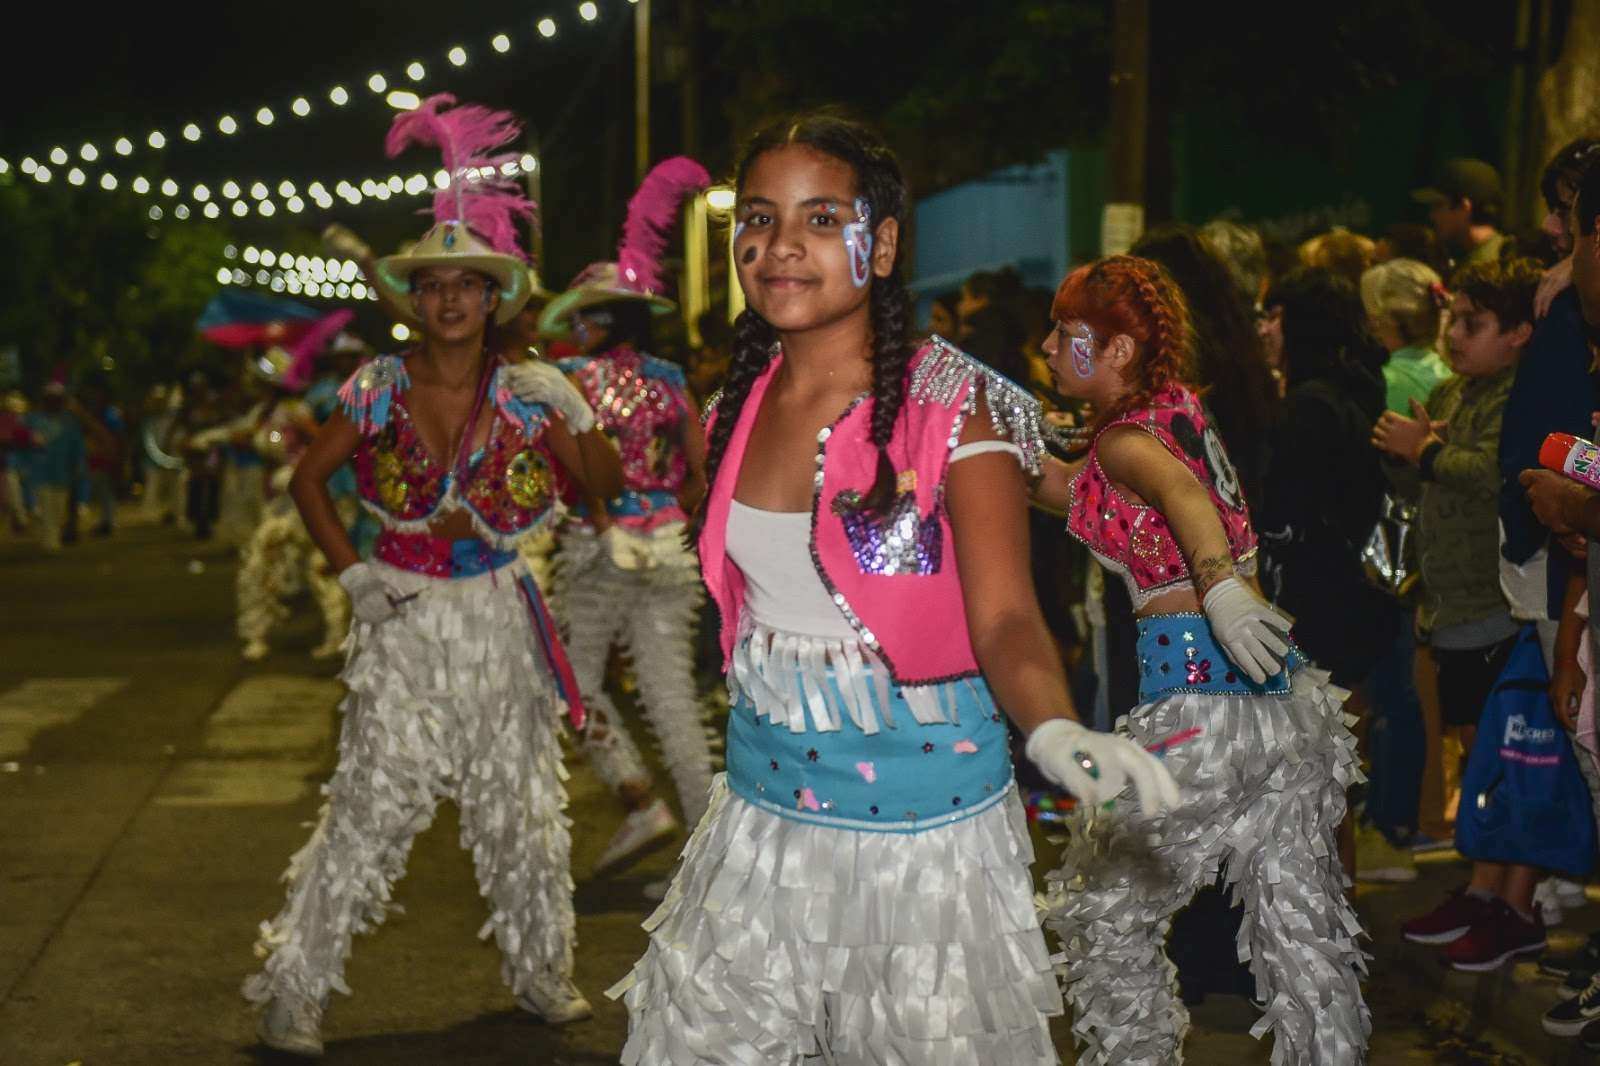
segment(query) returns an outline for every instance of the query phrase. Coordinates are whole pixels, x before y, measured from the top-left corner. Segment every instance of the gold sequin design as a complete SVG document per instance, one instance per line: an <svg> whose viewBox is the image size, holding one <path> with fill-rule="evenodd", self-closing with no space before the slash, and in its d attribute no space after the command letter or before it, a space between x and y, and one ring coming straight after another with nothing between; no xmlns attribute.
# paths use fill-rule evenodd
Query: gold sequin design
<svg viewBox="0 0 1600 1066"><path fill-rule="evenodd" d="M410 488L405 479L402 460L391 447L381 447L376 452L374 464L374 476L379 497L384 509L391 514L404 513Z"/></svg>
<svg viewBox="0 0 1600 1066"><path fill-rule="evenodd" d="M550 471L542 456L535 449L525 449L512 456L505 469L505 480L509 494L517 506L525 510L541 510L548 506L552 493L552 480Z"/></svg>

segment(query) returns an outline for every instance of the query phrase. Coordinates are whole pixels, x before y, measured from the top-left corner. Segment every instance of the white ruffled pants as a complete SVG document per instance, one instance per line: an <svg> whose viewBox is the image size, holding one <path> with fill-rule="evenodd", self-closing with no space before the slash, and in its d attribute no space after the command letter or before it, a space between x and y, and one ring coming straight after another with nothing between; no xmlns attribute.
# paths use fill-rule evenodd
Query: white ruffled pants
<svg viewBox="0 0 1600 1066"><path fill-rule="evenodd" d="M337 771L323 790L327 800L310 841L289 861L287 903L276 917L262 925L256 952L267 961L244 985L244 996L258 1004L285 992L325 1002L330 989L349 993L342 975L353 935L381 924L415 836L430 824L440 799L454 799L461 811L461 845L471 852L490 915L479 936L494 935L502 954L504 980L519 995L544 971L571 974L575 925L564 770L556 733L559 708L550 673L514 579L521 563L465 580L435 579L374 563L400 593L421 592L397 617L377 626L355 624L353 653L342 678L348 686Z"/></svg>
<svg viewBox="0 0 1600 1066"><path fill-rule="evenodd" d="M1240 960L1249 960L1264 1013L1251 1035L1274 1031L1273 1066L1355 1066L1364 1061L1371 1020L1359 987L1366 958L1356 944L1362 929L1344 891L1348 883L1337 856L1336 831L1346 812L1346 789L1363 779L1341 702L1347 694L1328 683L1326 672L1301 667L1287 697L1177 694L1141 706L1118 725L1139 744L1151 745L1198 730L1197 735L1168 749L1164 760L1183 791L1183 805L1159 819L1142 817L1126 794L1110 817L1092 812L1073 824L1061 868L1049 876L1045 925L1060 937L1064 951L1064 984L1085 1066L1164 1066L1180 1062L1189 1019L1164 947L1173 915L1221 871L1246 911L1236 944Z"/></svg>
<svg viewBox="0 0 1600 1066"><path fill-rule="evenodd" d="M651 935L646 954L608 995L626 999L631 1032L621 1058L628 1066L798 1066L1042 1066L1057 1063L1046 1020L1063 1009L1036 914L1030 869L1033 854L1017 793L970 818L916 834L851 831L782 818L739 799L718 774L708 814L694 831L668 895L644 927Z"/></svg>
<svg viewBox="0 0 1600 1066"><path fill-rule="evenodd" d="M567 651L590 718L579 745L599 777L614 791L625 782L648 782L650 778L637 745L605 690L605 670L610 649L615 643L632 659L643 713L651 727L676 788L687 824L695 825L706 812L712 772L712 758L693 674L695 624L703 594L697 563L676 538L676 525L659 531L660 556L639 569L623 569L612 559L605 540L580 529L563 532L553 568L552 607L562 624Z"/></svg>
<svg viewBox="0 0 1600 1066"><path fill-rule="evenodd" d="M290 612L284 601L308 584L324 621L325 643L331 647L342 641L350 625L350 600L334 576L326 571L323 556L313 543L296 509L285 500L272 503L245 546L236 579L237 633L244 642L266 641L273 627L288 619Z"/></svg>

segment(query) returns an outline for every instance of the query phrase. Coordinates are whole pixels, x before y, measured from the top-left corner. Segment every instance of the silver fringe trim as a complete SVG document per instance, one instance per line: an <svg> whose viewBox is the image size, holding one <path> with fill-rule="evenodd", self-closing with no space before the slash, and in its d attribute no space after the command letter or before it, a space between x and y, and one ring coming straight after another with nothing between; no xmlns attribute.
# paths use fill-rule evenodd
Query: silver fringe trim
<svg viewBox="0 0 1600 1066"><path fill-rule="evenodd" d="M564 533L552 569L553 608L565 634L568 656L593 720L579 744L595 771L614 792L624 782L650 781L637 745L618 710L604 691L606 661L613 642L631 659L638 685L639 703L673 781L686 820L691 826L705 814L714 764L693 674L693 640L703 595L696 558L668 531L649 539L658 549L654 564L644 569L621 569L613 559L606 539L576 528Z"/></svg>
<svg viewBox="0 0 1600 1066"><path fill-rule="evenodd" d="M1344 891L1348 885L1337 855L1336 831L1346 812L1346 790L1363 779L1342 702L1348 695L1319 670L1302 668L1286 697L1179 694L1144 705L1119 722L1119 730L1146 746L1199 729L1199 734L1168 749L1164 760L1183 790L1184 805L1162 818L1144 818L1126 794L1109 816L1087 811L1073 826L1061 867L1047 877L1048 891L1041 901L1045 925L1061 938L1064 984L1085 1066L1162 1066L1179 1061L1189 1023L1164 946L1172 915L1221 871L1246 914L1236 943L1240 960L1249 960L1264 1013L1251 1035L1274 1032L1273 1066L1356 1066L1363 1061L1372 1024L1359 987L1366 959L1357 942L1363 931Z"/></svg>
<svg viewBox="0 0 1600 1066"><path fill-rule="evenodd" d="M726 680L731 704L743 696L752 702L757 717L764 717L794 733L839 731L844 716L866 735L874 735L885 725L895 729L891 691L903 698L917 724L960 723L958 707L961 685L973 690L970 679L931 685L898 686L877 651L854 639L815 637L773 629L755 622L745 614Z"/></svg>
<svg viewBox="0 0 1600 1066"><path fill-rule="evenodd" d="M259 1004L285 992L325 1003L331 991L349 992L343 974L353 935L377 928L390 910L393 885L402 876L413 837L431 823L439 799L452 798L461 810L461 845L472 852L479 886L492 911L479 936L494 936L502 954L504 981L519 995L547 972L571 973L574 935L569 827L556 722L560 714L554 686L514 579L516 563L491 574L457 581L437 580L377 564L398 592L421 594L386 624L354 626L354 652L342 676L350 691L344 703L338 769L322 791L327 798L311 838L289 863L287 903L276 917L262 925L256 949L265 966L243 984L244 996Z"/></svg>
<svg viewBox="0 0 1600 1066"><path fill-rule="evenodd" d="M664 1066L716 1063L792 1063L800 1056L824 1054L828 1061L946 1066L1043 1066L1057 1064L1046 1021L1063 1010L1034 908L1030 865L1034 856L1017 794L972 818L919 834L890 834L833 829L776 817L736 797L719 774L708 813L686 845L681 866L660 908L643 924L651 939L645 955L607 995L626 1000L631 1032L622 1063Z"/></svg>
<svg viewBox="0 0 1600 1066"><path fill-rule="evenodd" d="M930 338L932 350L918 362L912 373L906 397L915 402L950 406L961 398L959 413L951 432L950 447L956 447L966 417L976 413L981 385L987 400L993 430L1020 448L1023 467L1031 475L1039 474L1045 449L1043 410L1038 401L1025 389L937 335Z"/></svg>
<svg viewBox="0 0 1600 1066"><path fill-rule="evenodd" d="M503 533L494 529L470 506L457 495L453 477L450 486L432 511L417 519L401 520L388 513L382 506L363 497L360 504L386 528L403 533L431 533L433 523L458 511L466 515L471 523L474 534L496 550L507 551L514 549L522 539L551 527L561 515L562 509L559 504L553 504L538 516L527 526L510 533Z"/></svg>

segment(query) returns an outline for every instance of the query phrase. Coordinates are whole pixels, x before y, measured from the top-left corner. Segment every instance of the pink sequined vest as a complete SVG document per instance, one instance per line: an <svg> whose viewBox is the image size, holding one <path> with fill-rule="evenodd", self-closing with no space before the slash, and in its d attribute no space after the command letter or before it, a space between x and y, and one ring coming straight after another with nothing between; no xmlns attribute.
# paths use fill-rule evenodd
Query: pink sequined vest
<svg viewBox="0 0 1600 1066"><path fill-rule="evenodd" d="M548 416L542 405L525 404L499 385L500 366L493 369L487 400L496 412L487 442L468 459L466 476L459 483L447 460L441 461L428 454L405 403L409 381L401 356L382 356L358 368L339 393L346 414L361 430L364 438L353 459L359 494L367 507L391 530L422 533L439 514L458 506L471 517L476 533L497 548L510 548L520 536L550 518L555 491L552 459L542 439Z"/></svg>
<svg viewBox="0 0 1600 1066"><path fill-rule="evenodd" d="M1027 393L936 336L911 359L907 395L888 450L899 475L898 491L889 514L879 518L861 505L875 479L878 455L870 439L871 401L864 395L818 436L811 516L813 563L822 582L863 643L879 653L899 685L928 685L976 674L979 670L971 645L944 496L950 454L982 389L997 427L1023 449L1025 462L1035 469L1042 449L1038 406ZM722 620L721 641L727 667L738 635L744 603L745 577L726 554L726 531L739 470L761 402L783 360L780 352L752 387L744 403L710 493L699 545L702 574Z"/></svg>
<svg viewBox="0 0 1600 1066"><path fill-rule="evenodd" d="M1107 424L1096 436L1084 466L1070 483L1067 529L1105 563L1128 574L1136 599L1144 600L1190 583L1188 564L1162 514L1154 508L1134 504L1116 491L1098 461L1098 441L1113 426L1132 426L1149 433L1186 466L1206 490L1221 521L1236 565L1253 558L1257 542L1234 468L1195 394L1183 385L1173 384L1154 395L1149 405L1127 413Z"/></svg>
<svg viewBox="0 0 1600 1066"><path fill-rule="evenodd" d="M677 498L687 475L687 461L682 444L685 422L695 416L682 370L673 364L624 346L597 356L584 356L560 360L558 367L573 377L593 408L599 425L616 446L622 461L625 487L620 498L606 502L609 515L619 525L648 531L668 522L686 520Z"/></svg>

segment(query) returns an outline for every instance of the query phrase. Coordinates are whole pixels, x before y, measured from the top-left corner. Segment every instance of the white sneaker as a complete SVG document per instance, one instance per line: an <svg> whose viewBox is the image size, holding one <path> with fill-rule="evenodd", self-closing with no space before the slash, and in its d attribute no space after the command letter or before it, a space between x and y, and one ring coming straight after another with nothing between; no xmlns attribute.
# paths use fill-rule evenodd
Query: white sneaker
<svg viewBox="0 0 1600 1066"><path fill-rule="evenodd" d="M1552 877L1544 882L1550 886L1564 909L1569 910L1579 909L1588 905L1585 883L1564 878Z"/></svg>
<svg viewBox="0 0 1600 1066"><path fill-rule="evenodd" d="M678 822L665 802L658 798L650 805L627 815L595 866L593 874L597 876L614 873L632 864L668 842L678 831Z"/></svg>
<svg viewBox="0 0 1600 1066"><path fill-rule="evenodd" d="M320 1034L321 1006L309 1000L286 995L275 997L269 1001L262 1013L256 1030L261 1043L272 1049L300 1056L318 1058L325 1052Z"/></svg>
<svg viewBox="0 0 1600 1066"><path fill-rule="evenodd" d="M270 652L270 646L264 640L252 640L246 643L242 653L245 660L253 662L263 660Z"/></svg>
<svg viewBox="0 0 1600 1066"><path fill-rule="evenodd" d="M1562 924L1564 917L1564 903L1559 892L1551 880L1547 879L1537 885L1534 893L1533 900L1546 926L1551 927Z"/></svg>
<svg viewBox="0 0 1600 1066"><path fill-rule="evenodd" d="M590 1019L593 1015L592 1006L569 978L561 974L549 973L536 979L527 991L516 997L518 1007L552 1024L562 1024Z"/></svg>

